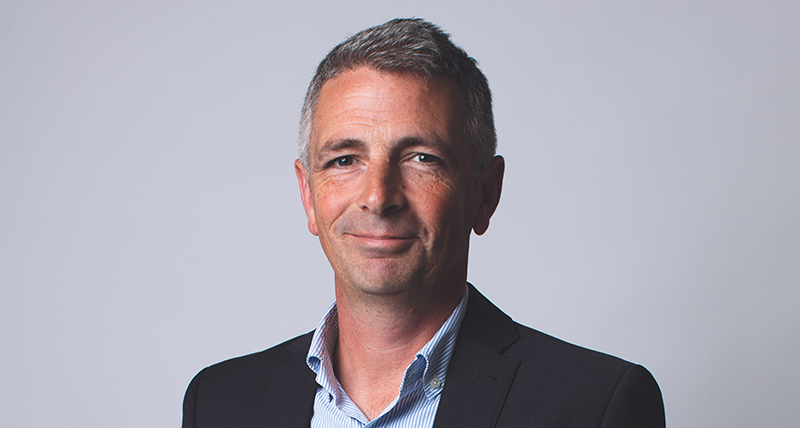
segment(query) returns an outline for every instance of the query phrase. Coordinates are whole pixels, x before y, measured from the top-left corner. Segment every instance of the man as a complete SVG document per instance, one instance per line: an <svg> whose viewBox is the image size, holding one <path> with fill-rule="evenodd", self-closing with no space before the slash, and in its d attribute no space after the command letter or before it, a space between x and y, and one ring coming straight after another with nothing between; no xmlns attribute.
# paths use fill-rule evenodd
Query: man
<svg viewBox="0 0 800 428"><path fill-rule="evenodd" d="M469 56L450 42L449 36L431 23L405 18L364 30L333 49L321 63L311 83L302 112L300 155L295 167L310 232L317 236L334 271L336 301L315 331L262 352L230 360L202 370L189 385L184 402L184 427L521 427L664 427L663 405L657 384L644 368L607 355L574 346L513 322L466 281L470 232L484 234L501 195L504 158L494 155L496 144L488 82Z"/></svg>

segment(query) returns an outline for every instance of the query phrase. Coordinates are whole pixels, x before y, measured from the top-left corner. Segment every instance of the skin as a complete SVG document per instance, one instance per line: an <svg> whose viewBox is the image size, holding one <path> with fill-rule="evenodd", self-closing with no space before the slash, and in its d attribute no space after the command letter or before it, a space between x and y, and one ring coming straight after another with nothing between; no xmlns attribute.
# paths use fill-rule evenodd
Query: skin
<svg viewBox="0 0 800 428"><path fill-rule="evenodd" d="M466 279L470 231L483 234L499 200L504 165L502 157L495 157L475 185L470 147L464 136L455 83L446 78L425 79L410 73L387 73L363 67L343 73L323 85L314 118L310 144L310 165L307 171L298 160L295 167L310 232L318 237L334 271L340 331L333 364L339 383L369 419L375 418L396 397L403 373L417 351L432 338L462 298Z"/></svg>

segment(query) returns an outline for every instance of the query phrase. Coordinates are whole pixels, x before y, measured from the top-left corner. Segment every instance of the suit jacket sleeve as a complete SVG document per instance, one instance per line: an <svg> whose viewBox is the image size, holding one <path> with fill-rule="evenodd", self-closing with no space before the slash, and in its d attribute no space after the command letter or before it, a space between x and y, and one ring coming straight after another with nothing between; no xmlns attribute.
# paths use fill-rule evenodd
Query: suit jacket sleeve
<svg viewBox="0 0 800 428"><path fill-rule="evenodd" d="M661 392L654 378L644 367L637 365L631 365L624 373L618 383L610 400L600 428L643 427L661 428L665 427L665 416Z"/></svg>
<svg viewBox="0 0 800 428"><path fill-rule="evenodd" d="M204 371L200 371L193 379L188 387L184 397L183 406L183 417L182 428L195 428L196 424L195 419L195 415L198 386Z"/></svg>

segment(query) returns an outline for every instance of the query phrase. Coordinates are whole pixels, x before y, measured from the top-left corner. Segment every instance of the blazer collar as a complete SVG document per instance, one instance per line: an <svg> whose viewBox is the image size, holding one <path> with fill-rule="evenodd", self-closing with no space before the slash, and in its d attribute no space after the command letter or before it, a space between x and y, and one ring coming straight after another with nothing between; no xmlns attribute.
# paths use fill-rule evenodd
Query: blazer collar
<svg viewBox="0 0 800 428"><path fill-rule="evenodd" d="M473 426L494 426L501 410L507 393L520 362L500 353L519 339L514 322L480 293L470 284L470 297L447 372L447 381L441 397L433 427L438 428ZM308 427L312 418L314 398L317 386L314 372L306 365L306 356L311 342L312 332L288 345L290 359L276 369L269 386L268 401L265 407L265 425L285 427Z"/></svg>
<svg viewBox="0 0 800 428"><path fill-rule="evenodd" d="M519 339L514 322L474 288L470 284L470 296L466 314L460 330L453 356L448 367L447 381L441 397L433 427L438 428L473 426L491 427L495 425L520 362L516 359L504 356L500 353Z"/></svg>
<svg viewBox="0 0 800 428"><path fill-rule="evenodd" d="M287 348L290 355L288 360L276 368L268 386L267 399L264 410L263 426L288 427L309 427L313 412L314 398L316 391L315 373L307 366L305 358L311 342L312 332L301 337L289 344Z"/></svg>

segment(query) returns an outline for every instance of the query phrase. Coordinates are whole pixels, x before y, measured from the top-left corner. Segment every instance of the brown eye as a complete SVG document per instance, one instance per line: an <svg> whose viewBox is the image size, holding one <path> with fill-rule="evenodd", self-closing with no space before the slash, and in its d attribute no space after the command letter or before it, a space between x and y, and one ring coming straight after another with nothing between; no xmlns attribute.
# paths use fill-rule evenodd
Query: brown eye
<svg viewBox="0 0 800 428"><path fill-rule="evenodd" d="M415 157L418 162L423 163L434 163L440 161L438 160L440 159L435 156L428 154L422 153L418 153Z"/></svg>
<svg viewBox="0 0 800 428"><path fill-rule="evenodd" d="M349 166L353 164L353 158L349 156L345 156L343 157L337 158L335 162L336 166L338 166L342 167Z"/></svg>

